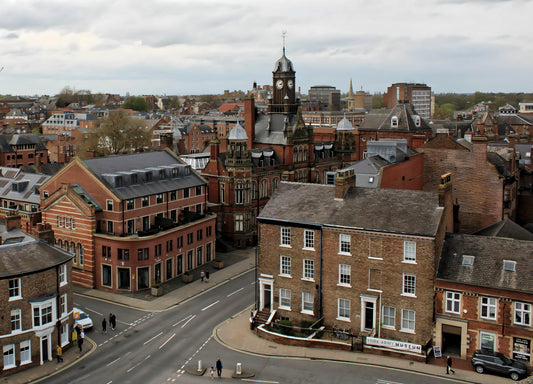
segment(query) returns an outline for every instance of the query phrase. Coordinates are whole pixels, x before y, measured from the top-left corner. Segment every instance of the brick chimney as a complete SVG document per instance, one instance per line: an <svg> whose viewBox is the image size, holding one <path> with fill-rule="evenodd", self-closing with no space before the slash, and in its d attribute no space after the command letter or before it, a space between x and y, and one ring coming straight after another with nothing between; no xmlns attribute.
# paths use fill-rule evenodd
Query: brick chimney
<svg viewBox="0 0 533 384"><path fill-rule="evenodd" d="M244 120L244 128L248 138L247 144L247 148L252 150L253 146L252 145L255 139L255 127L256 117L255 100L253 96L247 96L245 100L244 115L245 113Z"/></svg>
<svg viewBox="0 0 533 384"><path fill-rule="evenodd" d="M450 233L454 233L454 214L453 203L452 188L451 173L448 173L441 176L439 186L439 206L444 208L445 222L446 232Z"/></svg>
<svg viewBox="0 0 533 384"><path fill-rule="evenodd" d="M41 223L37 223L37 229L35 230L34 235L38 240L42 240L47 242L51 244L55 244L54 237L54 233L50 224L49 224L45 222Z"/></svg>
<svg viewBox="0 0 533 384"><path fill-rule="evenodd" d="M210 160L217 161L220 151L220 141L217 139L215 139L210 141Z"/></svg>
<svg viewBox="0 0 533 384"><path fill-rule="evenodd" d="M348 170L337 171L336 175L335 184L335 200L341 200L345 198L346 193L350 187L355 187L355 174L353 169L346 169Z"/></svg>

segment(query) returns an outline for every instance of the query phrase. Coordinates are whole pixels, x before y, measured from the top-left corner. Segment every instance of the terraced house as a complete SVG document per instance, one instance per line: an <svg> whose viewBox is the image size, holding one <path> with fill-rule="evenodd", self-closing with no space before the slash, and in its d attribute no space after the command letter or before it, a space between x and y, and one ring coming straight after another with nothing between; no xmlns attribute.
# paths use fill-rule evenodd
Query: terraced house
<svg viewBox="0 0 533 384"><path fill-rule="evenodd" d="M57 245L74 254L73 265L73 281L81 285L118 292L130 292L149 288L152 284L170 280L213 259L215 248L215 216L207 213L206 181L169 150L82 160L76 158L40 188L42 203L41 207L43 221L52 225Z"/></svg>

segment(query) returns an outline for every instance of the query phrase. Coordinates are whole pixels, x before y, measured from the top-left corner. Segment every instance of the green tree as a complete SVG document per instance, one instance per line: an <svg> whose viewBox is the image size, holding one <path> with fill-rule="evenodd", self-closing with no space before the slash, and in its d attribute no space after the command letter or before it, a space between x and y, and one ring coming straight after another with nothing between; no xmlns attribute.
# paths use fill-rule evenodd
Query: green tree
<svg viewBox="0 0 533 384"><path fill-rule="evenodd" d="M88 137L78 149L79 156L84 158L88 151L93 151L96 157L104 156L140 152L151 149L151 131L140 124L140 120L129 116L121 109L109 113L108 117L102 118L99 122L98 126L91 131Z"/></svg>
<svg viewBox="0 0 533 384"><path fill-rule="evenodd" d="M376 93L374 93L372 97L372 109L377 109L384 108L387 106L385 102L384 103L383 94L380 92Z"/></svg>
<svg viewBox="0 0 533 384"><path fill-rule="evenodd" d="M147 111L147 105L146 100L142 97L138 97L132 96L127 98L124 102L121 107L125 109L131 109L137 111Z"/></svg>

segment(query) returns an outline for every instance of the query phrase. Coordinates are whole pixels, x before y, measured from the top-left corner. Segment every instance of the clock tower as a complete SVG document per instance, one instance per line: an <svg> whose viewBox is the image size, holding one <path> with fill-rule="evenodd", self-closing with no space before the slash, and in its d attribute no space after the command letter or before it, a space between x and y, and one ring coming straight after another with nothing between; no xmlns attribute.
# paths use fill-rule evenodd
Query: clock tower
<svg viewBox="0 0 533 384"><path fill-rule="evenodd" d="M297 112L298 104L296 99L295 84L295 72L291 61L285 56L285 45L283 45L283 53L281 58L276 61L273 73L273 94L269 110L269 112L276 113L289 113L294 114Z"/></svg>

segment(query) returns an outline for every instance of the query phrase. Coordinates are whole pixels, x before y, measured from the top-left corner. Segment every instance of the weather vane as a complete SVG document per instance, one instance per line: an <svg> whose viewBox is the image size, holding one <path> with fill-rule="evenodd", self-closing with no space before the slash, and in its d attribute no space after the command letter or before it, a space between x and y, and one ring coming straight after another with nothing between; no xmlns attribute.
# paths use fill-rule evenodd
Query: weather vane
<svg viewBox="0 0 533 384"><path fill-rule="evenodd" d="M282 37L283 49L283 53L285 53L285 41L287 33L287 32L288 31L284 30L282 32Z"/></svg>

